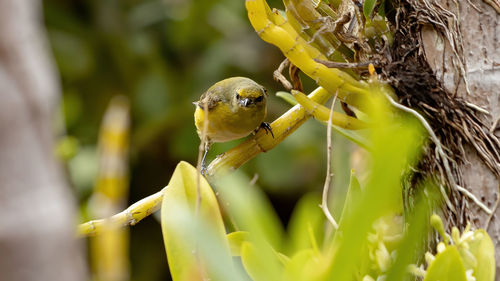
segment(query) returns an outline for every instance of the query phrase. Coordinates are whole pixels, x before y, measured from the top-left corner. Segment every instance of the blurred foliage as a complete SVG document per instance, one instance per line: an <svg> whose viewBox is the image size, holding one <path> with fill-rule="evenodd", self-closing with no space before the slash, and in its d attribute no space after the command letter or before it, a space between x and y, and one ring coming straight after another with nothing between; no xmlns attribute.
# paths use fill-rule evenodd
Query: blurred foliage
<svg viewBox="0 0 500 281"><path fill-rule="evenodd" d="M495 255L493 242L485 230L479 229L472 231L469 223L461 234L457 227L452 227L451 234L445 233L443 223L439 215L433 214L431 218L431 224L441 236L442 241L437 244L435 257L430 251L425 254L425 261L427 268L425 271L423 263L420 267L414 266L409 269L417 276L424 277L424 281L450 280L485 281L495 279Z"/></svg>
<svg viewBox="0 0 500 281"><path fill-rule="evenodd" d="M332 93L337 89L338 97L365 111L372 125L367 135L370 143L369 153L363 152L338 135L334 135L334 177L330 208L340 225L336 231L328 225L319 206L319 192L323 185L326 158L325 127L316 122L308 122L274 149L249 162L236 174L212 185L220 194L220 203L203 177L198 185L198 173L189 163L196 163L199 141L193 122L194 101L214 82L232 76L248 76L262 84L273 94L282 89L272 79L272 72L284 57L278 51L262 42L249 23L243 1L221 0L194 1L190 0L116 0L66 1L48 0L43 3L50 42L61 77L63 94L62 111L64 127L56 153L67 163L68 176L81 203L82 217L86 216L87 201L98 179L97 139L104 112L113 97L123 94L130 102L130 159L128 164L130 183L129 204L154 193L170 182L163 201L161 223L172 276L178 280L192 280L210 276L214 280L319 280L380 280L401 280L408 277L407 264L418 262L418 252L426 238L429 212L434 201L430 190L416 199L414 212L403 217L400 177L417 158L421 142L420 131L414 120L391 112L386 103L370 96L381 97L392 91L377 82L374 72L328 69L298 50L286 52L290 59ZM341 39L342 35L325 32L315 35L322 27L318 17L338 20L341 1L313 1L289 1L285 13L270 13L260 0L257 4L252 24L257 26L270 21L277 28L259 34L283 49L296 42L326 58L337 61L358 62L353 44ZM477 231L472 234L451 233L453 244L440 244L432 263L428 262L426 280L442 280L451 273L466 281L471 276L490 281L492 260L490 240L485 232ZM166 280L170 278L158 222L148 218L131 231L131 280ZM391 34L384 17L384 1L365 1L359 34L369 42L361 55L368 57L383 43L391 43ZM288 108L283 100L271 98L268 107L268 121L273 120ZM228 150L240 141L213 145L209 158ZM283 14L292 20L285 35L278 27ZM304 79L305 93L316 87L316 81ZM414 266L414 274L425 274L424 269ZM283 3L274 0L273 7L283 7ZM489 264L487 268L478 268L479 262ZM357 177L350 172L354 165ZM198 187L203 199L197 197ZM349 97L354 91L358 98Z"/></svg>
<svg viewBox="0 0 500 281"><path fill-rule="evenodd" d="M182 160L195 164L199 142L193 122L194 102L214 82L232 76L248 76L265 86L272 95L283 88L272 80L272 73L283 58L281 53L261 40L249 24L243 1L223 0L194 1L190 0L137 0L71 1L45 0L43 4L49 39L61 78L63 95L62 106L64 128L61 132L62 139L57 152L67 164L68 176L84 211L98 173L97 142L101 120L112 97L122 95L128 97L131 106L130 177L130 193L129 204L155 192L166 185L177 163ZM286 224L296 202L304 193L320 190L324 176L326 157L325 131L323 126L315 122L308 122L275 149L258 157L244 166L243 170L251 177L255 174L259 175L258 183L269 195L282 221ZM131 280L167 280L169 275L165 263L166 258L163 250L159 223L152 219L148 219L135 227L131 234ZM352 145L335 135L335 152L343 157L335 157L335 182L348 182L350 166L348 156ZM272 121L289 107L283 100L270 97L267 120ZM225 151L240 141L221 144L215 144L210 152L209 159ZM333 206L334 210L341 210L344 191L340 187ZM307 91L315 87L312 80L303 80ZM284 5L277 0L270 2L277 7Z"/></svg>
<svg viewBox="0 0 500 281"><path fill-rule="evenodd" d="M455 226L450 234L444 233L443 223L438 215L428 215L438 207L439 195L436 187L428 182L415 199L415 207L403 216L401 177L405 171L418 160L422 145L421 128L417 121L406 116L392 114L385 100L376 101L370 112L375 119L368 131L373 148L370 152L372 160L369 166L370 174L362 185L352 173L344 207L338 229L332 231L326 226L330 223L323 214L312 207L319 204L320 198L311 194L303 197L295 210L287 232L262 190L240 171L220 177L211 187L193 166L185 162L179 163L165 192L161 217L164 240L173 279L177 281L192 280L253 280L257 281L278 280L305 280L309 281L332 280L387 281L414 280L414 274L426 281L492 281L495 277L494 245L485 230L470 231L470 224L461 235ZM425 254L427 269L415 266L423 255L431 224L445 241L439 243L436 250ZM221 214L229 218L230 224L225 226Z"/></svg>

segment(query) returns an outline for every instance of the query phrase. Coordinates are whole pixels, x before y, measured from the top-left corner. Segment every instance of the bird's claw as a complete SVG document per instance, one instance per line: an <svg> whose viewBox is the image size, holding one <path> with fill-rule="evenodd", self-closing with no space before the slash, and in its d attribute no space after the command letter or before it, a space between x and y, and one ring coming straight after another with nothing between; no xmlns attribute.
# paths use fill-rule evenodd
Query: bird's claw
<svg viewBox="0 0 500 281"><path fill-rule="evenodd" d="M271 133L271 134L274 139L274 135L271 127L269 123L265 122L262 122L259 128L263 128L266 132L266 134Z"/></svg>

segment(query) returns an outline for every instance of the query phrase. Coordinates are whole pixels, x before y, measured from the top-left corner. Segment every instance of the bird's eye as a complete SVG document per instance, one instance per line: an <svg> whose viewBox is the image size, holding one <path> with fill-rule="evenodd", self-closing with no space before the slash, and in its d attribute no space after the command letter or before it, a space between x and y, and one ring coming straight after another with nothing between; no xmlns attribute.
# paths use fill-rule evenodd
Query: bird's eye
<svg viewBox="0 0 500 281"><path fill-rule="evenodd" d="M241 98L239 94L237 92L236 97L238 99L240 99Z"/></svg>
<svg viewBox="0 0 500 281"><path fill-rule="evenodd" d="M256 98L255 101L256 102L261 102L263 100L263 96L260 96Z"/></svg>

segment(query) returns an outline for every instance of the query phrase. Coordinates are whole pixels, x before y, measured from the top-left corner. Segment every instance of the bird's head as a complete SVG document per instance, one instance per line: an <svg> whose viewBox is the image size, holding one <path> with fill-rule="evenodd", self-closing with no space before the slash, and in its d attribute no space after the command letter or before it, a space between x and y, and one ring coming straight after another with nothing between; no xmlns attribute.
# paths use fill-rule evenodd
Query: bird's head
<svg viewBox="0 0 500 281"><path fill-rule="evenodd" d="M239 107L244 108L248 108L265 106L267 97L267 91L261 86L255 83L254 85L248 85L244 87L237 88L234 94L233 99L233 104Z"/></svg>

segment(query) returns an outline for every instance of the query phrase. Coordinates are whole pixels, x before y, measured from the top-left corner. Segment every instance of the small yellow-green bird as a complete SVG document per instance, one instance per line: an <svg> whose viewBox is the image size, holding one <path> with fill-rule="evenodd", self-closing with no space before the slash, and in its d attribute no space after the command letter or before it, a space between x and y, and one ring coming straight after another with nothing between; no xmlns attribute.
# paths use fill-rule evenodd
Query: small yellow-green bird
<svg viewBox="0 0 500 281"><path fill-rule="evenodd" d="M274 137L271 128L268 123L262 121L266 116L266 101L268 95L266 89L249 78L241 77L233 77L222 80L216 83L205 92L201 96L199 101L195 102L196 108L194 115L195 123L199 137L203 140L203 131L206 118L208 119L206 134L205 152L202 159L202 170L205 171L205 158L211 143L216 142L226 142L244 137L257 130L262 127Z"/></svg>

